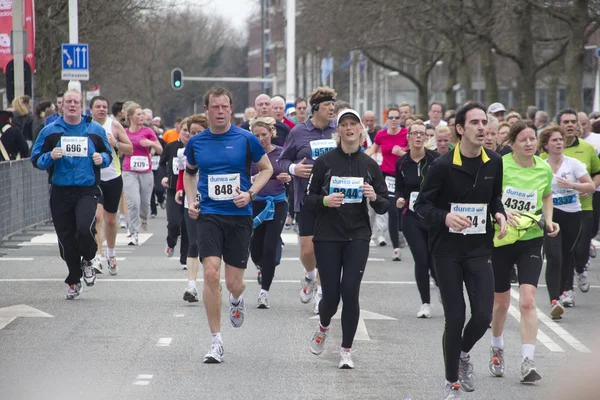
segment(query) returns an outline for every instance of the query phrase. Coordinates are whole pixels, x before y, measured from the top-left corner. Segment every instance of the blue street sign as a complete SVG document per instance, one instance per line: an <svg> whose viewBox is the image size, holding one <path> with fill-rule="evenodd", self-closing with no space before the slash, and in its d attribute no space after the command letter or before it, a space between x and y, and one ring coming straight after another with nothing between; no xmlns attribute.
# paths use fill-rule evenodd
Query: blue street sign
<svg viewBox="0 0 600 400"><path fill-rule="evenodd" d="M600 47L596 47L595 51L597 59L598 58L600 58Z"/></svg>
<svg viewBox="0 0 600 400"><path fill-rule="evenodd" d="M62 44L61 48L62 68L62 80L89 80L89 48L88 44Z"/></svg>

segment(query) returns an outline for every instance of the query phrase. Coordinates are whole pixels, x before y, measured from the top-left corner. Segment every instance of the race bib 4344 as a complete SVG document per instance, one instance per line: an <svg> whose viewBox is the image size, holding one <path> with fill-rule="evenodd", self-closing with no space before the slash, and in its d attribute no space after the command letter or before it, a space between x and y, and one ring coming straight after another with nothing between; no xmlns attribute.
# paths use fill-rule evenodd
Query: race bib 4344
<svg viewBox="0 0 600 400"><path fill-rule="evenodd" d="M364 178L352 177L342 177L332 176L330 183L330 194L335 193L343 193L344 195L343 204L354 203L361 203L363 199L363 191L361 187L364 183Z"/></svg>

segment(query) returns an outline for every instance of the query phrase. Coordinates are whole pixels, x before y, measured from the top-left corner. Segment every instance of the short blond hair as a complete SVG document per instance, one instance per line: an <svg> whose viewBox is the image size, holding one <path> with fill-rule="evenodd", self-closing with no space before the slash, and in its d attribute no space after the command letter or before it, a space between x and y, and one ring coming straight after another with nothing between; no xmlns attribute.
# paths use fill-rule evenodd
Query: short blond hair
<svg viewBox="0 0 600 400"><path fill-rule="evenodd" d="M271 132L273 138L277 137L275 125L277 123L273 117L257 117L250 120L250 130L253 134L256 127L262 127L266 129Z"/></svg>

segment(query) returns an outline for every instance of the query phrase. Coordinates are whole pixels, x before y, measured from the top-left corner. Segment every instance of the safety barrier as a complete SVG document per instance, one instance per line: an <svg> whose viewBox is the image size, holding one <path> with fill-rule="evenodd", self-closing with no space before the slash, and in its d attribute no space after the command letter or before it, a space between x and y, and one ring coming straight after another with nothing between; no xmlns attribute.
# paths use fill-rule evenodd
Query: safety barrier
<svg viewBox="0 0 600 400"><path fill-rule="evenodd" d="M0 241L27 228L50 220L48 176L46 172L34 168L28 158L16 161L0 162Z"/></svg>

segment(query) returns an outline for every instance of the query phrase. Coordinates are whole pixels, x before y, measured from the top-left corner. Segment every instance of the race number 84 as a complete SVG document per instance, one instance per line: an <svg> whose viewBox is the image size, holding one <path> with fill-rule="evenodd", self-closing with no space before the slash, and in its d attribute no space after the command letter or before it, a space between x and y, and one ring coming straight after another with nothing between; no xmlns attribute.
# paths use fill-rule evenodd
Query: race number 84
<svg viewBox="0 0 600 400"><path fill-rule="evenodd" d="M214 194L217 195L229 195L233 194L233 185L229 184L225 184L223 185L215 185L214 190Z"/></svg>

